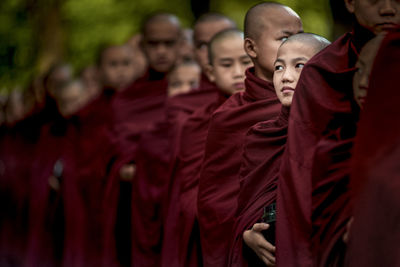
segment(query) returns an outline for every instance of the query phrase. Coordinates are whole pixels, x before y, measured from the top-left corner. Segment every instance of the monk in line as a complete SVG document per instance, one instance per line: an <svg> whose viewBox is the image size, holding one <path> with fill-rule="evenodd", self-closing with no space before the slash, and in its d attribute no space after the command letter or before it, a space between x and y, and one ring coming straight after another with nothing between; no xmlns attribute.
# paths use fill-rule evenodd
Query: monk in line
<svg viewBox="0 0 400 267"><path fill-rule="evenodd" d="M310 60L303 70L302 77L299 81L292 103L291 112L286 150L283 156L278 187L277 204L277 222L276 241L279 246L277 253L277 266L313 266L313 260L310 238L312 233L312 206L318 201L324 201L324 198L316 200L312 196L312 183L316 178L320 182L326 182L335 177L323 177L319 175L335 165L348 160L348 154L334 159L339 161L322 165L320 171L314 160L317 158L315 152L318 144L322 137L330 133L338 133L337 137L342 139L335 144L331 142L326 147L324 154L335 153L341 144L351 139L355 135L351 131L357 120L352 108L352 79L355 69L355 64L361 47L376 34L393 29L400 23L400 6L397 2L381 0L376 1L350 0L345 0L348 11L354 15L354 31L344 35ZM345 123L348 130L343 136L340 130Z"/></svg>
<svg viewBox="0 0 400 267"><path fill-rule="evenodd" d="M204 148L209 122L211 115L226 99L230 95L236 92L244 90L245 69L251 65L251 61L243 49L243 34L237 30L225 30L215 35L210 42L209 53L210 58L209 75L211 81L214 81L220 92L219 96L213 102L195 111L187 120L183 126L177 159L178 164L174 174L174 187L177 188L177 196L171 196L171 199L178 199L172 203L168 211L172 214L177 214L176 221L167 221L166 232L166 250L178 250L177 258L168 257L161 262L167 266L202 266L202 261L198 227L196 206L199 174L201 164L204 154Z"/></svg>
<svg viewBox="0 0 400 267"><path fill-rule="evenodd" d="M307 61L331 43L324 38L314 34L306 33L300 33L291 36L283 42L278 51L273 79L276 93L282 105L281 112L276 118L269 121L258 123L250 128L246 136L243 152L243 160L239 175L240 185L238 200L238 208L234 228L235 234L230 255L230 266L251 266L262 265L260 260L269 267L275 265L275 255L268 251L271 242L274 246L275 227L266 220L262 219L264 209L276 202L276 190L280 164L287 136L287 126L293 94L302 70ZM268 243L264 236L264 232L268 238ZM275 223L272 217L270 223Z"/></svg>
<svg viewBox="0 0 400 267"><path fill-rule="evenodd" d="M345 266L397 266L399 262L399 247L397 246L399 238L399 202L398 198L399 182L399 170L398 166L399 152L399 140L400 128L397 122L399 114L398 104L400 95L395 80L398 71L400 35L398 31L386 35L382 40L372 40L364 46L359 59L360 72L354 76L354 96L364 97L365 93L359 95L360 87L368 90L367 97L362 110L355 140L354 150L351 167L351 175L350 186L354 204L354 219L349 232L347 253Z"/></svg>
<svg viewBox="0 0 400 267"><path fill-rule="evenodd" d="M214 113L211 119L205 149L206 149L199 182L198 207L201 242L203 253L203 258L205 266L226 266L227 262L234 220L233 220L237 205L237 195L239 191L239 185L238 174L241 163L241 150L247 130L256 123L274 118L279 114L280 104L272 84L274 65L277 51L283 40L294 34L302 31L302 24L298 15L290 8L280 4L269 2L263 2L251 8L246 14L244 26L245 41L244 46L246 52L254 63L254 68L250 68L246 71L245 92L235 94ZM271 245L271 250L275 249Z"/></svg>

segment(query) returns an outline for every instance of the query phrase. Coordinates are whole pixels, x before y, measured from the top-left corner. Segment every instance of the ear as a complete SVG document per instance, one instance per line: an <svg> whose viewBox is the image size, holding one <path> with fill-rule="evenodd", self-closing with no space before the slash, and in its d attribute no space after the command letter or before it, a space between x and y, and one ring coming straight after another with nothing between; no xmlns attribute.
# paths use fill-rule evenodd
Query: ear
<svg viewBox="0 0 400 267"><path fill-rule="evenodd" d="M355 10L355 0L344 0L345 4L346 7L349 12L353 14Z"/></svg>
<svg viewBox="0 0 400 267"><path fill-rule="evenodd" d="M245 38L244 43L244 49L247 54L252 58L256 58L257 56L257 49L255 43L252 39L248 38Z"/></svg>
<svg viewBox="0 0 400 267"><path fill-rule="evenodd" d="M210 81L213 82L215 82L215 78L216 80L215 76L213 72L213 66L209 64L207 64L205 71L205 73Z"/></svg>

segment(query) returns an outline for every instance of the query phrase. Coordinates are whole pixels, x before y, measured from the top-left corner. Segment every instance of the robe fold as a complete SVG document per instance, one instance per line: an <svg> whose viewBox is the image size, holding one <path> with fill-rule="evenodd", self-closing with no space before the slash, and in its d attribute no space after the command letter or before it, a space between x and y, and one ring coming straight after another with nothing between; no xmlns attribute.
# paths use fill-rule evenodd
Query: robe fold
<svg viewBox="0 0 400 267"><path fill-rule="evenodd" d="M399 216L399 207L400 173L399 169L400 147L399 137L400 133L400 126L398 119L400 114L399 107L400 95L396 79L399 72L400 47L400 32L394 32L386 35L376 56L370 76L368 92L366 102L361 113L355 141L353 157L351 165L351 179L350 183L354 206L354 221L351 227L345 266L398 266L400 262L399 243L400 239Z"/></svg>
<svg viewBox="0 0 400 267"><path fill-rule="evenodd" d="M201 171L199 183L198 206L201 242L204 264L206 266L226 266L232 234L233 219L237 206L237 197L239 190L239 182L238 175L241 163L241 153L245 135L249 128L259 122L272 119L278 115L280 110L280 103L276 96L272 83L262 80L254 75L254 67L246 70L245 91L238 93L229 98L212 116L206 142L204 160Z"/></svg>
<svg viewBox="0 0 400 267"><path fill-rule="evenodd" d="M318 143L324 135L341 127L344 121L352 121L353 117L351 106L352 92L352 78L355 70L354 66L358 56L358 52L364 43L374 36L357 25L353 33L347 33L309 60L302 72L297 85L291 108L291 115L289 119L287 146L283 156L278 186L277 203L277 222L276 240L277 250L276 254L278 266L312 266L312 258L310 242L312 228L311 222L312 204L312 172L314 155Z"/></svg>
<svg viewBox="0 0 400 267"><path fill-rule="evenodd" d="M248 248L243 242L243 232L251 227L256 223L261 222L264 207L276 202L276 191L281 159L285 146L287 135L287 127L290 107L282 107L281 112L277 118L272 120L258 123L250 128L246 136L242 156L243 159L239 175L240 187L238 198L238 204L233 231L234 231L232 247L230 249L229 266L263 266L257 255Z"/></svg>
<svg viewBox="0 0 400 267"><path fill-rule="evenodd" d="M199 174L202 160L204 155L204 147L209 123L211 115L226 99L220 92L214 100L198 109L191 115L185 121L179 134L180 138L176 158L172 160L170 170L171 174L169 204L166 222L163 249L162 266L201 266L201 255L199 243L199 236L197 222L197 195Z"/></svg>

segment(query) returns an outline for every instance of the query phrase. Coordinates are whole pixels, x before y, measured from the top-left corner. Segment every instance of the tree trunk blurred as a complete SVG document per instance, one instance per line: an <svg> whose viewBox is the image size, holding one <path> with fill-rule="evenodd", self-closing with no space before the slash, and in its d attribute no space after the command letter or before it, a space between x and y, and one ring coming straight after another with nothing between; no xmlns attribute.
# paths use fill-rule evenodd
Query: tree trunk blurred
<svg viewBox="0 0 400 267"><path fill-rule="evenodd" d="M36 42L37 60L36 66L39 74L45 73L53 63L63 60L65 53L65 31L62 19L62 5L67 0L26 0L27 8L29 15L34 26L34 34Z"/></svg>

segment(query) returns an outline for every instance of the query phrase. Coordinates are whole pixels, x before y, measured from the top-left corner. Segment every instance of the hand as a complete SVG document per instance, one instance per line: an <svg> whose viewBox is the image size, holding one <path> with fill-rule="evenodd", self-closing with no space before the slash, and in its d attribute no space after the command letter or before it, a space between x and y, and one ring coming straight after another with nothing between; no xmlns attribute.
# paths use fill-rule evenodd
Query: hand
<svg viewBox="0 0 400 267"><path fill-rule="evenodd" d="M59 181L60 180L55 177L56 176L51 175L48 180L48 185L49 183L50 188L56 191L59 191L61 186Z"/></svg>
<svg viewBox="0 0 400 267"><path fill-rule="evenodd" d="M276 247L274 246L265 239L261 231L267 230L269 228L269 224L263 223L255 223L251 230L246 230L243 234L243 238L246 245L250 247L264 263L268 266L275 266L276 261L275 256Z"/></svg>
<svg viewBox="0 0 400 267"><path fill-rule="evenodd" d="M354 220L354 217L351 217L347 223L346 225L346 229L345 233L344 233L342 238L343 242L347 244L348 243L351 230L351 227Z"/></svg>
<svg viewBox="0 0 400 267"><path fill-rule="evenodd" d="M126 181L131 181L133 178L135 174L136 169L136 165L132 163L128 164L126 164L121 167L120 172L120 176L121 180Z"/></svg>

